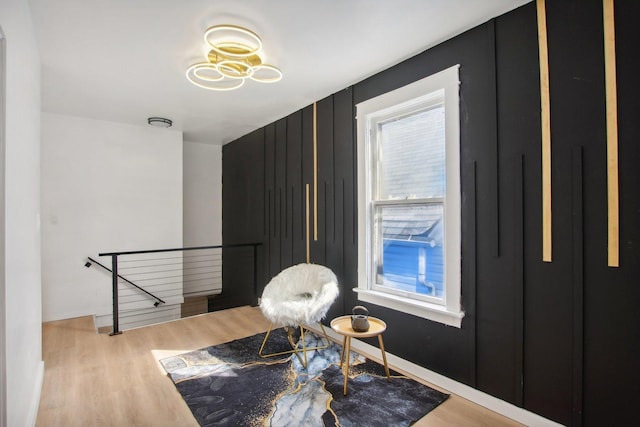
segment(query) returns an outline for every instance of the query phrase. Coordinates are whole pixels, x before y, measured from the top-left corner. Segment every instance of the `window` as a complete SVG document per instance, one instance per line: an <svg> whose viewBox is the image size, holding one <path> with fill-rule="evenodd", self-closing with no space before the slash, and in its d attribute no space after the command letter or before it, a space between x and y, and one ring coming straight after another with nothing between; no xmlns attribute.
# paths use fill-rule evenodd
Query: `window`
<svg viewBox="0 0 640 427"><path fill-rule="evenodd" d="M461 246L459 110L459 90L458 65L357 105L358 153L359 260L358 265L358 298L363 301L381 305L454 326L460 327L463 314L460 306Z"/></svg>

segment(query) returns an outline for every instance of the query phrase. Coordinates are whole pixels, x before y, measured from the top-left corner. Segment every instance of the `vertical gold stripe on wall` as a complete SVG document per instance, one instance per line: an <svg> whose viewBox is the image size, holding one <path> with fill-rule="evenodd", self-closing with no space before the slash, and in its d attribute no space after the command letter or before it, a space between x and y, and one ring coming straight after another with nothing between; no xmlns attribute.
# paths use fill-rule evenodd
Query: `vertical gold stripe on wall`
<svg viewBox="0 0 640 427"><path fill-rule="evenodd" d="M550 112L549 75L547 31L545 0L537 0L537 12L538 30L540 73L541 106L542 144L541 148L542 154L542 258L544 262L552 262L552 224L551 171L551 145Z"/></svg>
<svg viewBox="0 0 640 427"><path fill-rule="evenodd" d="M314 241L318 241L318 222L317 218L318 210L318 174L317 151L317 105L314 101L313 108L313 168L314 190L313 196L314 200Z"/></svg>
<svg viewBox="0 0 640 427"><path fill-rule="evenodd" d="M619 267L619 195L618 152L617 104L616 64L615 41L614 8L614 0L603 0L604 41L605 78L606 100L607 150L607 179L608 201L608 267Z"/></svg>
<svg viewBox="0 0 640 427"><path fill-rule="evenodd" d="M310 264L310 206L309 183L305 185L306 189L306 262Z"/></svg>

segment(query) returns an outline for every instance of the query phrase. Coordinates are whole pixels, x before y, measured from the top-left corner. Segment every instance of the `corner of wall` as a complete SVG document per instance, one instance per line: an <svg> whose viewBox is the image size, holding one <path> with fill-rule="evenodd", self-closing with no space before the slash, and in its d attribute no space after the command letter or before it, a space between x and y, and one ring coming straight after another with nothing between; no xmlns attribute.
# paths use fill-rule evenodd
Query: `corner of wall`
<svg viewBox="0 0 640 427"><path fill-rule="evenodd" d="M34 383L34 389L32 394L31 405L29 410L28 419L28 426L35 426L36 424L39 406L41 395L42 388L44 380L44 361L41 361L38 365L37 370L36 379Z"/></svg>

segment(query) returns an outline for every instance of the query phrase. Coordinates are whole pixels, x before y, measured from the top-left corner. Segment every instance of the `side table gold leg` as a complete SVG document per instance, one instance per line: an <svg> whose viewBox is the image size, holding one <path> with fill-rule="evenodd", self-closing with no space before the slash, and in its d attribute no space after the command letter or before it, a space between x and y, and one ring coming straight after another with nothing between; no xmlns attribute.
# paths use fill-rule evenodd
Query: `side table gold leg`
<svg viewBox="0 0 640 427"><path fill-rule="evenodd" d="M344 377L344 381L343 394L347 396L347 389L348 375L350 359L350 345L351 337L347 336L345 336L346 347L345 345L343 348L344 353L345 351L345 356L346 358L343 373Z"/></svg>
<svg viewBox="0 0 640 427"><path fill-rule="evenodd" d="M346 334L343 338L342 349L341 354L341 358L340 369L344 368L343 367L343 364L345 351L347 336L346 338Z"/></svg>
<svg viewBox="0 0 640 427"><path fill-rule="evenodd" d="M381 333L378 337L380 347L384 364L385 371L388 381L390 378L390 374L387 362L385 350L382 335Z"/></svg>

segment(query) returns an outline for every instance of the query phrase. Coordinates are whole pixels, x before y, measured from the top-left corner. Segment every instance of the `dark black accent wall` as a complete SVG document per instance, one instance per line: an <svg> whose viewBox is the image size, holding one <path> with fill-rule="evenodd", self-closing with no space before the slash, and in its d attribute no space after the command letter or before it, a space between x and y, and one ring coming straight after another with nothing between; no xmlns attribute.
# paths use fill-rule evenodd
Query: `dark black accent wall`
<svg viewBox="0 0 640 427"><path fill-rule="evenodd" d="M620 268L607 267L606 137L602 5L600 0L546 1L549 51L552 145L553 263L542 262L540 93L536 12L534 2L490 21L346 89L317 102L318 143L318 241L313 240L313 211L311 217L311 261L331 267L341 282L341 294L327 318L347 313L359 302L352 288L357 285L357 197L355 104L420 79L455 64L460 64L462 209L462 303L466 314L461 328L454 328L368 303L371 313L387 320L386 347L389 352L565 425L632 425L636 418L634 403L640 396L640 376L636 361L640 348L640 291L638 246L640 242L640 193L634 188L640 163L638 114L640 110L637 40L633 25L640 13L640 2L620 0L616 2L616 26L620 169ZM270 278L289 265L305 261L305 184L313 191L313 106L309 106L223 147L223 243L263 242L257 291L250 284L246 254L225 254L223 291L234 305L255 303Z"/></svg>

